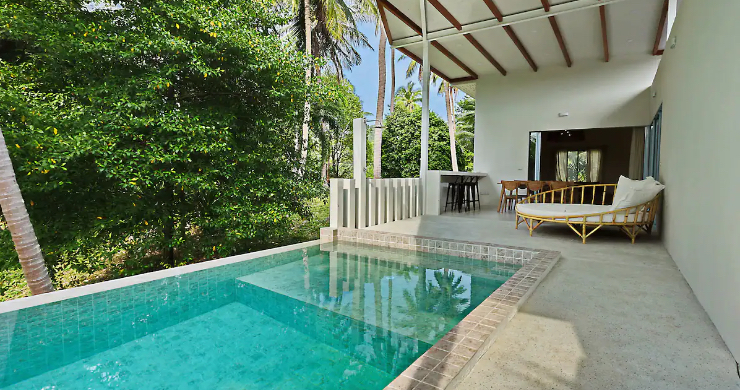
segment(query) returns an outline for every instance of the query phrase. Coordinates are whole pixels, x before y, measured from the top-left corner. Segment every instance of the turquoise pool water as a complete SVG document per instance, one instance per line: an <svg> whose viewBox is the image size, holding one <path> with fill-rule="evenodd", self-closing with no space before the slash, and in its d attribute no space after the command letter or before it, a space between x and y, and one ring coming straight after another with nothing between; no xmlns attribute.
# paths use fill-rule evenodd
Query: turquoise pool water
<svg viewBox="0 0 740 390"><path fill-rule="evenodd" d="M516 272L517 266L441 255L357 245L334 245L297 250L43 305L0 315L0 388L21 389L382 389L504 282Z"/></svg>

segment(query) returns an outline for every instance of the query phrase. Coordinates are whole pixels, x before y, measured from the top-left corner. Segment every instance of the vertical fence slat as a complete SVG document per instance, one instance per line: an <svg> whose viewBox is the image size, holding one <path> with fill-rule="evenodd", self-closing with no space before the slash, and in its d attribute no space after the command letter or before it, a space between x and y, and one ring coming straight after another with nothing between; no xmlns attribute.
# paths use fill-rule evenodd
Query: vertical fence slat
<svg viewBox="0 0 740 390"><path fill-rule="evenodd" d="M368 212L369 216L368 226L373 226L378 225L378 198L377 187L378 179L369 179L368 182L369 208Z"/></svg>
<svg viewBox="0 0 740 390"><path fill-rule="evenodd" d="M357 228L357 190L355 187L355 179L347 179L346 182L348 184L346 187L349 193L347 198L348 200L348 207L346 208L347 216L347 227L352 228Z"/></svg>
<svg viewBox="0 0 740 390"><path fill-rule="evenodd" d="M335 228L344 227L343 222L344 218L343 213L343 179L330 179L330 227Z"/></svg>

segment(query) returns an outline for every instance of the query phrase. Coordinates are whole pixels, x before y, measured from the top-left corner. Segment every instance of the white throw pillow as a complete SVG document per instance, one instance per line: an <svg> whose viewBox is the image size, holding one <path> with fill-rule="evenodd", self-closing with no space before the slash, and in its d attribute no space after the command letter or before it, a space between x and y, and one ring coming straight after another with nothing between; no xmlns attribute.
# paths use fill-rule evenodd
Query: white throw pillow
<svg viewBox="0 0 740 390"><path fill-rule="evenodd" d="M620 175L615 193L614 200L610 211L636 206L650 201L666 187L653 178L649 177L644 180L632 180Z"/></svg>

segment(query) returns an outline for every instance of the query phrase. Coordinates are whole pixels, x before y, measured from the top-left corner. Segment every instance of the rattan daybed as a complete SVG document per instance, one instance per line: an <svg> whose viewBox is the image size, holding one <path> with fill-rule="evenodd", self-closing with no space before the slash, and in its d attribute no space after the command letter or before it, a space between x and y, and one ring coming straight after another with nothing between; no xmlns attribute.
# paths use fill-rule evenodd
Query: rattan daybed
<svg viewBox="0 0 740 390"><path fill-rule="evenodd" d="M630 237L633 244L640 231L651 232L654 223L660 200L660 192L665 187L650 177L644 181L634 181L624 178L620 178L621 191L617 191L618 184L601 184L576 186L542 192L529 196L518 203L516 207L516 229L522 222L527 225L530 235L544 222L567 224L586 244L586 239L603 226L616 226ZM648 201L640 201L640 197L651 196ZM636 190L630 186L644 187ZM636 200L641 203L634 204Z"/></svg>

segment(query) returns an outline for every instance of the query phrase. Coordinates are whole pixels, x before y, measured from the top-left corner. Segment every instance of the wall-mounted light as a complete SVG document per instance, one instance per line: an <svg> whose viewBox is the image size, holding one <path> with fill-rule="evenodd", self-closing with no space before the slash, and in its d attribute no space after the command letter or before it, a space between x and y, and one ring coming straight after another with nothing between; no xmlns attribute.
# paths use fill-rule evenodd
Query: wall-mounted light
<svg viewBox="0 0 740 390"><path fill-rule="evenodd" d="M562 113L558 113L558 117L568 117L569 115L569 113L567 112L560 112Z"/></svg>

